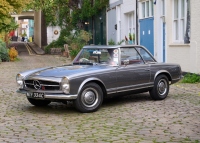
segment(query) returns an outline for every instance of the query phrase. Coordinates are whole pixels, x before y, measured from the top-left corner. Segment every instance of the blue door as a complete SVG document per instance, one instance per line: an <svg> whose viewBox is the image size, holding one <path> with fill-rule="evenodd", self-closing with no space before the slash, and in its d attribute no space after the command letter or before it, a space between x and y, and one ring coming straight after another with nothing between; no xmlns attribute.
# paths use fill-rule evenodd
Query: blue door
<svg viewBox="0 0 200 143"><path fill-rule="evenodd" d="M144 46L145 47L150 51L153 56L154 54L154 30L153 26L154 18L152 17L153 18L148 18L139 20L140 24L140 45Z"/></svg>

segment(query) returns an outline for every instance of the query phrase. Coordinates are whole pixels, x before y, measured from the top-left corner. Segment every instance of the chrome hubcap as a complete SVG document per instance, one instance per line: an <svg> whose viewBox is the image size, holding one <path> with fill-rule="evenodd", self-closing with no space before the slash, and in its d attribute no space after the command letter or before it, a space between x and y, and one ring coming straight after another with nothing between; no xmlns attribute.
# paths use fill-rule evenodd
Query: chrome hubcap
<svg viewBox="0 0 200 143"><path fill-rule="evenodd" d="M85 103L90 104L92 104L93 103L95 99L95 94L91 91L89 91L85 93L84 97Z"/></svg>
<svg viewBox="0 0 200 143"><path fill-rule="evenodd" d="M167 91L168 85L167 86L167 81L165 79L161 79L158 84L158 88L157 86L158 90L158 91L160 95L164 95Z"/></svg>
<svg viewBox="0 0 200 143"><path fill-rule="evenodd" d="M85 104L83 105L87 107L91 107L95 106L98 101L98 92L93 88L89 88L85 89L82 93L82 99L81 97L82 103Z"/></svg>

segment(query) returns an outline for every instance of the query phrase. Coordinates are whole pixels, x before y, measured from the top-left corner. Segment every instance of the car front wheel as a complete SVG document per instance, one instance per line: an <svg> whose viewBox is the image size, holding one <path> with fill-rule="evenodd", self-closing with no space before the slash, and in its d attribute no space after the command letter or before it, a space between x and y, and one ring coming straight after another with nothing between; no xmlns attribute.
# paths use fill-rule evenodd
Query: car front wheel
<svg viewBox="0 0 200 143"><path fill-rule="evenodd" d="M168 78L164 75L159 75L156 79L154 83L154 86L152 90L150 90L150 96L153 98L151 99L158 100L162 100L166 98L168 94L169 90L169 83Z"/></svg>
<svg viewBox="0 0 200 143"><path fill-rule="evenodd" d="M38 106L46 106L52 102L48 100L38 100L30 98L27 98L29 102L33 105Z"/></svg>
<svg viewBox="0 0 200 143"><path fill-rule="evenodd" d="M84 85L82 89L74 103L75 103L75 107L81 112L85 113L97 111L101 105L103 101L103 93L101 88L98 84L94 83L89 83L85 85Z"/></svg>

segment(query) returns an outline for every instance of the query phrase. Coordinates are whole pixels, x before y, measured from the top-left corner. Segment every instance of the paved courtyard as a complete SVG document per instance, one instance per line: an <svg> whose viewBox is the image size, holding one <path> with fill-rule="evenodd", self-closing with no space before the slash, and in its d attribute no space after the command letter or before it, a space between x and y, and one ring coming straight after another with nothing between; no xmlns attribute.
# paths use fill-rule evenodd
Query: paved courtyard
<svg viewBox="0 0 200 143"><path fill-rule="evenodd" d="M16 93L17 87L15 80L15 76L18 72L39 67L54 66L69 63L70 61L63 57L57 56L44 55L40 56L36 55L30 56L21 56L19 61L14 62L0 63L0 135L0 142L22 142L31 143L40 142L55 143L59 142L74 143L78 142L81 143L91 143L95 142L100 143L155 143L160 142L175 143L177 142L200 143L200 84L184 84L178 83L171 86L169 95L164 101L152 101L148 93L127 96L111 100L106 100L98 112L84 114L77 112L71 103L67 105L60 103L52 103L46 107L35 107L30 104L24 95Z"/></svg>

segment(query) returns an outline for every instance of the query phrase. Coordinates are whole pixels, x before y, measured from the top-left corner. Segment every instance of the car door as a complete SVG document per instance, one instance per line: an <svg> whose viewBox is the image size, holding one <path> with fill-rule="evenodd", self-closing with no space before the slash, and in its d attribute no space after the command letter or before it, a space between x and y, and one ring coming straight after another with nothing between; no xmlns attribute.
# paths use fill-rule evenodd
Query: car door
<svg viewBox="0 0 200 143"><path fill-rule="evenodd" d="M143 88L148 87L150 79L150 67L148 63L146 64L141 57L138 52L134 47L122 47L121 50L121 56L120 58L121 62L121 66L117 69L116 73L118 86L117 91L119 92L132 90L139 89Z"/></svg>

